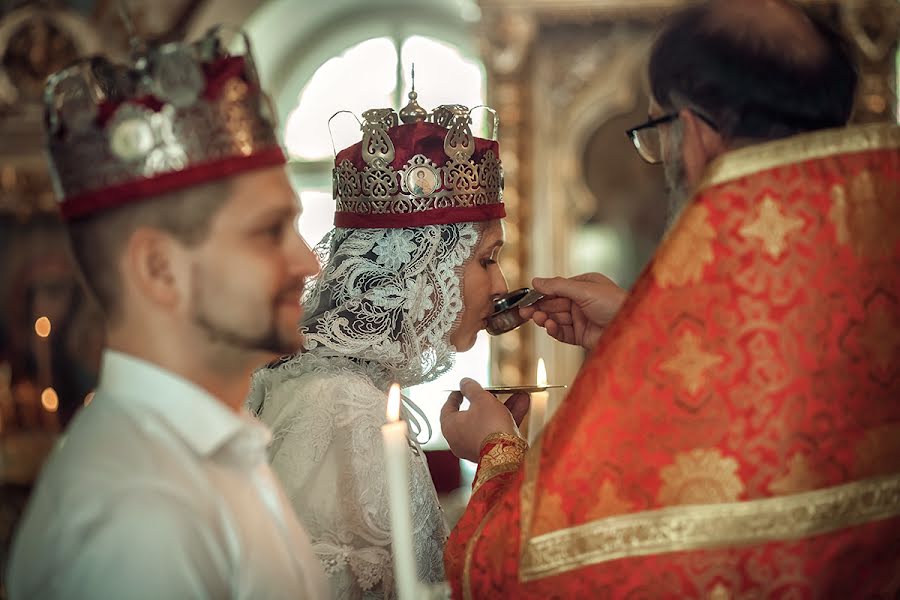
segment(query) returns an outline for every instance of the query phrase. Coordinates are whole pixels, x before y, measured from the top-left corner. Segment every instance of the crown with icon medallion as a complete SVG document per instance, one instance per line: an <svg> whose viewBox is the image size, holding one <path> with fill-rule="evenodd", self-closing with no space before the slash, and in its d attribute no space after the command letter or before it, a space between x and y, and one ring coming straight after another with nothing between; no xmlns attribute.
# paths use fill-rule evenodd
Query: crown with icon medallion
<svg viewBox="0 0 900 600"><path fill-rule="evenodd" d="M253 170L286 163L274 129L275 119L268 99L261 90L247 35L216 26L195 43L173 42L149 46L132 37L132 59L126 64L118 64L99 56L84 58L48 78L44 95L48 147L51 174L63 217L71 220L153 196ZM234 34L243 41L243 52L229 53L225 39Z"/></svg>
<svg viewBox="0 0 900 600"><path fill-rule="evenodd" d="M394 228L491 220L505 217L505 209L502 200L503 176L496 136L499 122L496 112L487 106L470 108L460 105L442 105L430 112L418 105L414 84L409 96L409 104L398 112L390 108L373 109L363 112L361 121L362 141L337 153L333 173L333 192L336 203L335 226L359 228ZM482 108L488 115L488 138L475 137L472 131L472 113Z"/></svg>

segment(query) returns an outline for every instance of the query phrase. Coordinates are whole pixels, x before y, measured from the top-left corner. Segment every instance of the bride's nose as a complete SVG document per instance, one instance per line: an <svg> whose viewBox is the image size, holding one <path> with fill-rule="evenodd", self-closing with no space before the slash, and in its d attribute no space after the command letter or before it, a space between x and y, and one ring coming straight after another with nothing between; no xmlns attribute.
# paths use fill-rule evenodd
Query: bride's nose
<svg viewBox="0 0 900 600"><path fill-rule="evenodd" d="M506 294L509 290L507 282L503 273L498 264L496 269L493 270L491 282L491 293L492 297L497 297Z"/></svg>

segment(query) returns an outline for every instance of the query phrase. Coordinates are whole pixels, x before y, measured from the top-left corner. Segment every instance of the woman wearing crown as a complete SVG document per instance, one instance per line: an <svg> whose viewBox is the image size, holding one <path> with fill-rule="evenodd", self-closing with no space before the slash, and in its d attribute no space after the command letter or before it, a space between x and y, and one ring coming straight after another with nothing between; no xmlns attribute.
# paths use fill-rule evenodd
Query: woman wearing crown
<svg viewBox="0 0 900 600"><path fill-rule="evenodd" d="M306 350L256 375L249 407L275 431L269 457L311 539L331 581L334 598L385 598L394 597L389 506L381 432L389 387L393 381L405 387L432 380L452 367L455 353L471 348L491 309L492 299L508 290L497 260L503 242L500 162L497 142L472 136L470 110L461 106L442 106L430 114L416 104L413 91L410 104L397 115L392 109L374 109L363 113L363 141L340 151L335 159L334 190L337 207L334 230L316 248L324 267L304 298L306 313L302 328ZM415 439L409 439L410 492L418 576L421 581L434 582L444 579L443 554L447 531L423 453ZM408 402L403 409L414 436L420 430L421 411Z"/></svg>

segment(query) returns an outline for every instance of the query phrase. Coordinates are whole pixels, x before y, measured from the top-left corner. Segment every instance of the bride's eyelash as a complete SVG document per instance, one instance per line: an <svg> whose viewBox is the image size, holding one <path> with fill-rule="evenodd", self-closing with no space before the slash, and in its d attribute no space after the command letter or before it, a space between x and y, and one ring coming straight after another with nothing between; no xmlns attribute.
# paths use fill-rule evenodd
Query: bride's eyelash
<svg viewBox="0 0 900 600"><path fill-rule="evenodd" d="M491 265L493 264L497 264L497 260L496 260L492 258L485 258L481 260L481 262L482 266L486 268Z"/></svg>

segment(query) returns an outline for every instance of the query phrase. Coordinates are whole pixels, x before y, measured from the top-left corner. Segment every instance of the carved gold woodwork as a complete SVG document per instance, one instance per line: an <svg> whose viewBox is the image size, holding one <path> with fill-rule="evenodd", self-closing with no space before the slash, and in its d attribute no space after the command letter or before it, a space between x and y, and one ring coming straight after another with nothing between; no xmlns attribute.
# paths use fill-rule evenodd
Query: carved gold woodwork
<svg viewBox="0 0 900 600"><path fill-rule="evenodd" d="M5 15L0 20L0 124L3 134L0 138L0 213L13 214L22 220L34 213L53 212L55 208L43 147L43 113L41 100L44 81L49 74L64 66L78 56L100 52L104 49L99 32L84 18L73 11L26 6Z"/></svg>
<svg viewBox="0 0 900 600"><path fill-rule="evenodd" d="M28 3L8 12L0 11L0 132L0 213L12 213L23 219L31 212L41 213L55 210L43 149L43 111L41 99L45 77L78 57L102 53L120 61L128 51L127 35L119 15L117 2L98 2L89 13L60 7L54 2ZM164 37L174 29L185 27L182 21L192 15L199 3L195 0L160 0L153 2L133 0L126 3L139 33L148 39Z"/></svg>
<svg viewBox="0 0 900 600"><path fill-rule="evenodd" d="M896 0L845 0L839 4L839 17L842 27L857 49L860 57L860 81L856 114L854 120L861 122L876 122L897 118L897 53L900 34L900 3Z"/></svg>
<svg viewBox="0 0 900 600"><path fill-rule="evenodd" d="M640 73L649 42L652 23L678 3L641 0L609 2L566 0L538 0L522 1L482 0L481 41L488 77L488 101L499 111L501 123L501 151L504 157L507 242L502 263L511 287L529 285L533 275L572 274L569 262L569 236L597 203L582 174L581 159L589 137L604 121L633 107L640 90ZM538 356L545 358L551 382L570 383L582 360L581 350L556 343L530 324L494 340L492 374L494 381L511 384L533 380ZM551 398L557 403L562 393Z"/></svg>

